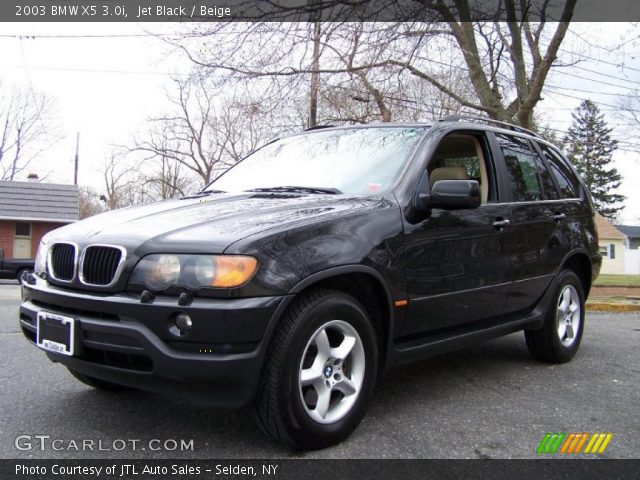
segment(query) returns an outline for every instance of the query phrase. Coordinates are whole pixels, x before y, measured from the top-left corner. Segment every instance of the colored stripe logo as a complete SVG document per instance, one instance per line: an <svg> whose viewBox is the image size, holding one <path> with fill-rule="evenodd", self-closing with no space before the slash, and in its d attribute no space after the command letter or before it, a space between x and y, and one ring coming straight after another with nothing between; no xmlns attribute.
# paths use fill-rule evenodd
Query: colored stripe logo
<svg viewBox="0 0 640 480"><path fill-rule="evenodd" d="M546 433L539 445L536 451L539 454L554 454L558 453L565 454L600 454L604 453L613 436L613 433L593 433L581 432L579 433Z"/></svg>

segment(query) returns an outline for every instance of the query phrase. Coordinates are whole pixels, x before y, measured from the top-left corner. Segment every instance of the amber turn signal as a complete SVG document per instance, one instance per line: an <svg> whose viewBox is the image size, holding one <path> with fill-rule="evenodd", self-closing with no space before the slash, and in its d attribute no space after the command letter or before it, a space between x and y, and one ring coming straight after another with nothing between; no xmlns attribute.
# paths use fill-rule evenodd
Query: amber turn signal
<svg viewBox="0 0 640 480"><path fill-rule="evenodd" d="M257 270L258 263L255 258L246 256L228 255L215 257L215 275L210 285L217 288L231 288L241 286L251 279Z"/></svg>

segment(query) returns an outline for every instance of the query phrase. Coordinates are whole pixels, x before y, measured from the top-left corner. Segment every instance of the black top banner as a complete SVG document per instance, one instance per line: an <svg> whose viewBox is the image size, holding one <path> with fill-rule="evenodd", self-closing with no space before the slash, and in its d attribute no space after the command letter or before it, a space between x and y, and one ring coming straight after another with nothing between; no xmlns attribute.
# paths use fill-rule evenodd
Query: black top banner
<svg viewBox="0 0 640 480"><path fill-rule="evenodd" d="M592 22L640 21L640 1L635 0L395 0L1 0L0 5L0 22L174 22L206 21L219 22L245 21L282 22L322 21L335 22L352 21L385 22L410 21L430 22L447 21L504 21L511 19L518 21L561 21L566 20Z"/></svg>

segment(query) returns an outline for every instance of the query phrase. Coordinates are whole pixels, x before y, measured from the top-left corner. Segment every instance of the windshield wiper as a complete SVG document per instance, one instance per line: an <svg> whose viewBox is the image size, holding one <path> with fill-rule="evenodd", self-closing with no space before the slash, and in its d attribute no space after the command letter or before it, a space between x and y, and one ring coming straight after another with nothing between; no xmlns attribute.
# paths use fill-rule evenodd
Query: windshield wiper
<svg viewBox="0 0 640 480"><path fill-rule="evenodd" d="M280 192L295 193L318 194L339 194L343 193L339 189L333 188L294 186L279 186L277 187L271 187L255 188L246 191L249 192Z"/></svg>
<svg viewBox="0 0 640 480"><path fill-rule="evenodd" d="M180 198L185 199L190 199L197 198L214 194L226 193L224 191L212 189L206 189L194 194L182 197Z"/></svg>

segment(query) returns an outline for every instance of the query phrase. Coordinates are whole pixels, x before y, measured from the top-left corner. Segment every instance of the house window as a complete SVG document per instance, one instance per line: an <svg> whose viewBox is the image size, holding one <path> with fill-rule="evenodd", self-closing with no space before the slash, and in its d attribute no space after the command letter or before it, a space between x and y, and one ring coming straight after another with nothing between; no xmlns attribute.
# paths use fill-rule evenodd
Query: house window
<svg viewBox="0 0 640 480"><path fill-rule="evenodd" d="M18 237L25 237L30 238L31 236L31 225L30 223L22 222L16 222L15 227L15 236Z"/></svg>
<svg viewBox="0 0 640 480"><path fill-rule="evenodd" d="M599 252L603 257L607 257L611 259L615 259L615 244L607 244L609 245L599 246Z"/></svg>

